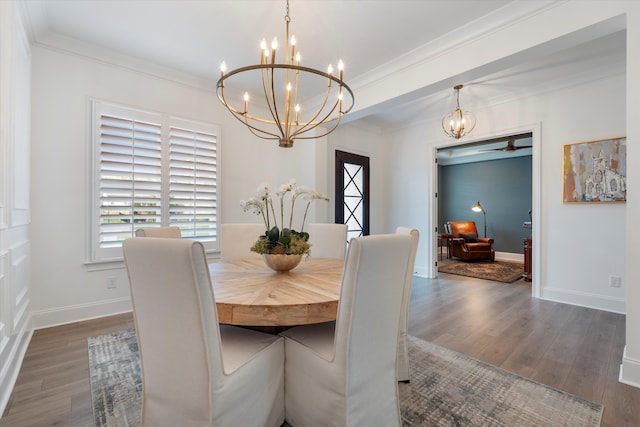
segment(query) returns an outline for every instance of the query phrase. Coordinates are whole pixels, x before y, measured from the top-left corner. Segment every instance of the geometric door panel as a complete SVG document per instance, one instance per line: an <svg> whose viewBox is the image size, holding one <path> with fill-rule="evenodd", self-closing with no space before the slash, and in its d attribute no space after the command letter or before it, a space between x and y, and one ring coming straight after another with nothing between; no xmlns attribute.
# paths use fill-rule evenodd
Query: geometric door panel
<svg viewBox="0 0 640 427"><path fill-rule="evenodd" d="M369 234L369 158L367 157L336 150L335 175L335 193L336 197L335 208L336 223L343 223L347 225L347 241L352 238Z"/></svg>

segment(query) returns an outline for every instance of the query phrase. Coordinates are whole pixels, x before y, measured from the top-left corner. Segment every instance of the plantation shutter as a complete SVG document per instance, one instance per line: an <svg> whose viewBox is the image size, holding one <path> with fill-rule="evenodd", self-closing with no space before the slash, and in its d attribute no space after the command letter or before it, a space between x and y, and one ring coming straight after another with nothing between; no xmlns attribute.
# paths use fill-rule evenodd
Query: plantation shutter
<svg viewBox="0 0 640 427"><path fill-rule="evenodd" d="M104 113L100 117L100 132L99 223L99 248L109 248L120 247L123 240L133 236L135 228L144 223L161 223L162 197L161 175L162 169L161 124L152 122L130 119Z"/></svg>
<svg viewBox="0 0 640 427"><path fill-rule="evenodd" d="M92 185L90 262L122 260L122 241L135 236L136 229L178 226L183 237L201 241L207 251L217 250L219 246L217 239L217 198L219 138L220 130L217 125L186 120L159 113L148 112L93 100L92 149L93 153Z"/></svg>
<svg viewBox="0 0 640 427"><path fill-rule="evenodd" d="M180 122L174 119L169 130L169 219L170 225L180 227L183 238L193 238L203 242L214 241L216 237L217 192L216 184L217 164L217 132L192 124L188 127L180 126ZM201 129L194 130L195 126Z"/></svg>

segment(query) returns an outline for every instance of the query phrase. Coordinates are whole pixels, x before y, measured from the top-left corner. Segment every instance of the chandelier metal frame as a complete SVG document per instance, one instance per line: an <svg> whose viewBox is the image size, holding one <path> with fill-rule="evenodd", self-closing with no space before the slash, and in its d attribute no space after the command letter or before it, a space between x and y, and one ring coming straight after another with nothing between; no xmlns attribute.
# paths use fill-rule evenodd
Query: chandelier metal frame
<svg viewBox="0 0 640 427"><path fill-rule="evenodd" d="M225 62L221 67L221 76L216 85L217 96L225 107L257 137L269 140L279 140L279 147L292 147L295 139L313 139L325 136L334 131L340 123L342 117L352 109L355 101L353 91L343 80L343 65L341 60L338 65L338 76L334 76L332 66L325 72L309 67L301 66L299 52L296 57L295 37L289 37L289 26L291 19L289 15L289 4L287 0L285 17L286 31L285 63L276 63L277 43L275 38L271 50L267 49L264 38L261 45L260 64L246 66L227 72ZM268 116L255 115L249 111L249 94L246 90L242 102L239 96L229 98L225 92L225 84L231 77L256 70L260 70L263 93L263 110L269 112ZM326 82L326 90L324 96L320 95L312 100L314 107L307 112L302 110L298 102L300 73L305 73L316 79L323 78ZM325 124L330 124L329 128L318 128L324 130L309 136L304 134ZM330 100L332 93L336 100ZM232 105L232 100L236 101L236 106ZM275 70L282 70L278 74Z"/></svg>
<svg viewBox="0 0 640 427"><path fill-rule="evenodd" d="M442 127L446 135L458 139L470 133L475 126L476 122L475 116L470 112L464 111L460 108L459 93L463 86L462 84L454 86L456 92L456 109L445 116L442 121Z"/></svg>

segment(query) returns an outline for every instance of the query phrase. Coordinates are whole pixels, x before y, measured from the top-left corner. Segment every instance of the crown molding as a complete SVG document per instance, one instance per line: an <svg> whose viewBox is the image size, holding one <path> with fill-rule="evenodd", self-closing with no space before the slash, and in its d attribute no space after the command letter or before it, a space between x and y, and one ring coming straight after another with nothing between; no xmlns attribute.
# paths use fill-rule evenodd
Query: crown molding
<svg viewBox="0 0 640 427"><path fill-rule="evenodd" d="M29 42L34 46L64 54L79 57L100 64L112 66L169 81L200 90L211 91L215 81L190 74L127 55L87 42L70 37L51 32L47 22L45 0L17 1L22 19Z"/></svg>
<svg viewBox="0 0 640 427"><path fill-rule="evenodd" d="M214 80L199 77L151 62L127 55L90 43L51 32L48 32L40 35L33 45L45 49L85 59L100 64L107 65L169 81L193 88L213 93L212 88L216 86Z"/></svg>
<svg viewBox="0 0 640 427"><path fill-rule="evenodd" d="M29 42L33 43L37 42L38 36L48 31L48 26L46 18L46 12L44 4L44 0L33 0L31 1L20 1L16 2L18 6L19 11Z"/></svg>
<svg viewBox="0 0 640 427"><path fill-rule="evenodd" d="M533 16L554 8L569 0L555 1L546 0L533 2L512 2L494 11L458 28L454 31L437 38L417 48L400 55L392 60L373 69L366 73L351 79L350 86L355 90L382 80L391 74L433 61L444 54L503 30L507 27L516 26L524 20L529 19Z"/></svg>

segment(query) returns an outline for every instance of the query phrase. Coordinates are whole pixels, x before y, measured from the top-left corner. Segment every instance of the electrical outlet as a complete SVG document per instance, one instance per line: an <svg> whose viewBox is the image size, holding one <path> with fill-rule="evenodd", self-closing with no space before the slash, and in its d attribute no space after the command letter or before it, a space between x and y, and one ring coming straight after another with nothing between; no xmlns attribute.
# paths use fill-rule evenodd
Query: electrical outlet
<svg viewBox="0 0 640 427"><path fill-rule="evenodd" d="M612 287L616 288L620 288L622 284L622 279L620 276L616 276L610 275L609 278L609 286Z"/></svg>
<svg viewBox="0 0 640 427"><path fill-rule="evenodd" d="M114 277L111 277L107 278L107 287L108 289L112 289L117 288L117 279Z"/></svg>

